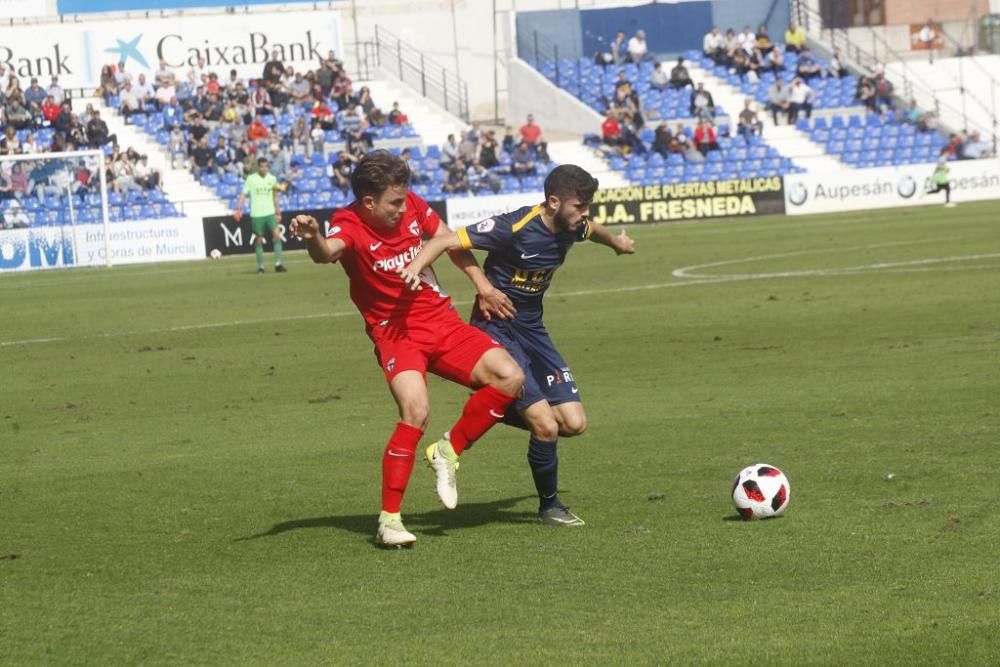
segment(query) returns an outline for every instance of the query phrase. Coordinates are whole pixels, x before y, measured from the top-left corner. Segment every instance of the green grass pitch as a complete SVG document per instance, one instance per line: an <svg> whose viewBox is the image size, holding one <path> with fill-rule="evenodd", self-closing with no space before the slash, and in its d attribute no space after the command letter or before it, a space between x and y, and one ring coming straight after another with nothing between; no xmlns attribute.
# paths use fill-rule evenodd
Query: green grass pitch
<svg viewBox="0 0 1000 667"><path fill-rule="evenodd" d="M338 267L319 267L292 253L287 275L254 275L253 256L184 264L0 276L0 665L689 664L1000 664L1000 463L1000 242L998 205L993 203L798 218L765 218L632 228L639 254L623 258L591 243L574 249L547 299L546 322L576 374L591 421L587 434L560 444L562 498L588 522L581 530L538 526L523 432L499 426L465 455L459 476L460 504L454 512L439 509L429 471L417 464L403 514L419 541L413 550L386 552L373 547L381 452L396 415ZM736 472L755 461L778 465L790 478L793 496L785 518L757 523L736 522L728 493ZM431 437L450 426L467 392L433 379ZM461 273L443 262L437 272L467 313L470 292Z"/></svg>

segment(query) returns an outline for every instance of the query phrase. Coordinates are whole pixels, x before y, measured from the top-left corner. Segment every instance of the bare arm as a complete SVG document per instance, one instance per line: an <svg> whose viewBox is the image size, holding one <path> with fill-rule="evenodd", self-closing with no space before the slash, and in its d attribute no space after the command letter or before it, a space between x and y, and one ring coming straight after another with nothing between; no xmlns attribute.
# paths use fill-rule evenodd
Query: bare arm
<svg viewBox="0 0 1000 667"><path fill-rule="evenodd" d="M634 240L627 236L625 229L621 230L620 234L616 236L611 234L606 227L601 224L590 222L590 240L600 244L605 245L613 249L618 255L625 254L633 254L635 251L634 245Z"/></svg>
<svg viewBox="0 0 1000 667"><path fill-rule="evenodd" d="M494 314L502 319L510 319L517 313L512 303L506 295L490 283L472 253L463 246L458 236L442 223L433 237L428 241L410 264L398 271L409 289L416 291L421 289L420 273L442 254L447 251L451 260L472 281L477 291L477 300L484 317L489 320Z"/></svg>
<svg viewBox="0 0 1000 667"><path fill-rule="evenodd" d="M290 233L294 236L301 238L307 242L307 250L314 263L329 263L338 261L347 245L340 239L326 239L320 232L320 225L315 218L305 215L298 215L290 222Z"/></svg>
<svg viewBox="0 0 1000 667"><path fill-rule="evenodd" d="M238 198L234 213L234 217L238 222L242 217L243 212L243 208L245 201L245 196L242 191Z"/></svg>

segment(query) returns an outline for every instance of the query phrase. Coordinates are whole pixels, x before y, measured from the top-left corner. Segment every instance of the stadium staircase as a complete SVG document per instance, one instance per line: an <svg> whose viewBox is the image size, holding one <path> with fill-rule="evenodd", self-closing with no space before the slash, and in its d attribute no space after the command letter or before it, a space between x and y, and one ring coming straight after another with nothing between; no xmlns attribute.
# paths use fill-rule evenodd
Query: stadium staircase
<svg viewBox="0 0 1000 667"><path fill-rule="evenodd" d="M117 135L118 143L122 150L132 147L140 153L148 156L150 165L161 173L162 188L169 200L177 205L183 215L197 218L228 214L229 206L211 190L197 182L190 171L179 162L177 168L172 167L169 155L166 149L156 142L155 136L134 125L126 123L124 117L115 109L106 105L103 98L80 99L78 105L84 107L89 103L101 112L101 117L106 123L111 134Z"/></svg>

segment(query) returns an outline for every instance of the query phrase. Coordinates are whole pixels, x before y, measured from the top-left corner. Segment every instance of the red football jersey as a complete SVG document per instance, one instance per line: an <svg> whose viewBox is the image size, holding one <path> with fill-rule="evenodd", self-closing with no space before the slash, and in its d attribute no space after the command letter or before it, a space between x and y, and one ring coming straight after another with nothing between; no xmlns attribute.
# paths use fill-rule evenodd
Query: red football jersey
<svg viewBox="0 0 1000 667"><path fill-rule="evenodd" d="M350 297L362 315L369 330L386 322L426 321L451 308L450 298L441 291L432 269L428 267L421 275L423 290L410 291L396 271L411 262L423 245L423 239L434 235L442 221L422 198L411 192L407 197L404 210L397 227L376 229L363 222L357 211L358 203L354 202L332 214L327 239L341 239L347 245L339 260L350 280Z"/></svg>

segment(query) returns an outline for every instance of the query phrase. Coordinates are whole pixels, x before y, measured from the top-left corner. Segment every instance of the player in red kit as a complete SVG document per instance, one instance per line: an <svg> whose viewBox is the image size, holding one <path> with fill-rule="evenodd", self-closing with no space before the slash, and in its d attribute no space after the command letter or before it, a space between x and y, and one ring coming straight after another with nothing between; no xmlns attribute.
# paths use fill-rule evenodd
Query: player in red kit
<svg viewBox="0 0 1000 667"><path fill-rule="evenodd" d="M457 506L456 473L459 455L502 418L524 382L523 372L510 355L487 334L461 320L447 295L442 292L430 267L420 274L424 289L409 291L398 272L416 256L426 238L450 232L435 212L420 197L408 191L410 172L406 162L381 149L364 156L350 178L355 201L333 214L325 238L316 219L300 214L291 221L291 233L307 241L308 252L315 263L340 262L350 281L350 295L365 321L366 331L375 345L375 353L398 407L400 419L385 448L382 466L382 511L378 519L377 544L389 547L410 546L416 539L403 525L399 509L415 461L416 449L429 420L429 401L425 372L429 371L475 390L446 438L428 447L425 454L437 477L437 493L448 509ZM490 284L470 253L463 251L450 254L454 262L468 274L478 288L480 302L494 312L512 311L510 300Z"/></svg>

